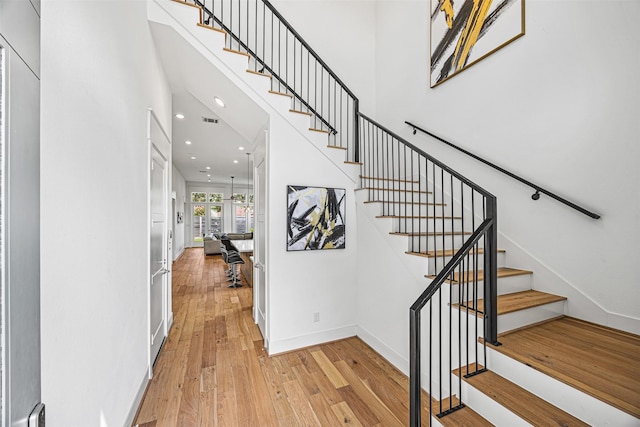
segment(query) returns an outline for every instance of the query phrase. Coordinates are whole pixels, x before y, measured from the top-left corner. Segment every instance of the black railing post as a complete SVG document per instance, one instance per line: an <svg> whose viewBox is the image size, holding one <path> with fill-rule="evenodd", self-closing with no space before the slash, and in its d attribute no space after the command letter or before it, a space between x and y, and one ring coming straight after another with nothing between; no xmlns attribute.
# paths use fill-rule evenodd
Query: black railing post
<svg viewBox="0 0 640 427"><path fill-rule="evenodd" d="M421 347L420 316L421 308L416 309L412 306L410 309L410 396L410 427L421 427L421 421L421 358L420 351Z"/></svg>
<svg viewBox="0 0 640 427"><path fill-rule="evenodd" d="M497 199L494 197L487 197L487 218L492 219L492 223L485 236L484 280L484 307L485 329L485 340L494 345L499 345L497 329L497 321L498 317L497 310Z"/></svg>
<svg viewBox="0 0 640 427"><path fill-rule="evenodd" d="M356 98L354 98L354 115L355 119L354 134L354 161L359 163L360 159L360 149L358 141L359 141L359 100Z"/></svg>

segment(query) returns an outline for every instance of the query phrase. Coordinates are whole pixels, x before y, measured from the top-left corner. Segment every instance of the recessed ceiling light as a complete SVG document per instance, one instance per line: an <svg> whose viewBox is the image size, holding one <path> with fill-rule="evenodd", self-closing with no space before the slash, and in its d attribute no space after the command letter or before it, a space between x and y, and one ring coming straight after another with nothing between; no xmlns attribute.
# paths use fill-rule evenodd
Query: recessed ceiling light
<svg viewBox="0 0 640 427"><path fill-rule="evenodd" d="M207 174L207 177L211 177L211 175L209 174Z"/></svg>
<svg viewBox="0 0 640 427"><path fill-rule="evenodd" d="M174 116L179 119L184 119L185 116L183 114L179 113L178 113Z"/></svg>
<svg viewBox="0 0 640 427"><path fill-rule="evenodd" d="M215 98L214 96L214 102L215 100L216 104L223 108L225 107L225 102L220 98L216 96Z"/></svg>
<svg viewBox="0 0 640 427"><path fill-rule="evenodd" d="M197 158L194 156L189 157L192 159L190 160L194 160Z"/></svg>
<svg viewBox="0 0 640 427"><path fill-rule="evenodd" d="M206 166L206 170L210 170L212 168L210 166Z"/></svg>
<svg viewBox="0 0 640 427"><path fill-rule="evenodd" d="M242 151L242 150L246 149L245 148L241 146L237 148Z"/></svg>
<svg viewBox="0 0 640 427"><path fill-rule="evenodd" d="M238 163L238 160L234 160L233 163L236 164Z"/></svg>
<svg viewBox="0 0 640 427"><path fill-rule="evenodd" d="M187 140L185 142L186 145L190 145L193 143L191 141Z"/></svg>

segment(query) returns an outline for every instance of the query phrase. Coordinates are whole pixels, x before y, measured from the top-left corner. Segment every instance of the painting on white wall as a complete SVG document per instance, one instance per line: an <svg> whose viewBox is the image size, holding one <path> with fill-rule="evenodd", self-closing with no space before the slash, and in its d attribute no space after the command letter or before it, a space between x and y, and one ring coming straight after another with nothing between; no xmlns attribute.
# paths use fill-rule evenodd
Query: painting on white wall
<svg viewBox="0 0 640 427"><path fill-rule="evenodd" d="M525 34L524 16L524 0L431 0L430 30L431 66L430 84L432 88L447 80L505 46Z"/></svg>
<svg viewBox="0 0 640 427"><path fill-rule="evenodd" d="M289 185L287 189L287 251L298 251L332 249L345 249L345 202L346 190L342 189L320 187L298 186Z"/></svg>

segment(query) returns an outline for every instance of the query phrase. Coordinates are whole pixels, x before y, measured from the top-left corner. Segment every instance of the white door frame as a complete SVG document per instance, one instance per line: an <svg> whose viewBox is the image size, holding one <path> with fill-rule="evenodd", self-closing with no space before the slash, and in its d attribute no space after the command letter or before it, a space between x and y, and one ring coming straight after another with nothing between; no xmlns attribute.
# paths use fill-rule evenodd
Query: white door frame
<svg viewBox="0 0 640 427"><path fill-rule="evenodd" d="M151 172L154 150L164 160L166 173L164 175L164 199L165 226L163 242L163 257L167 272L164 276L163 287L162 309L164 326L162 332L164 340L167 336L173 322L172 301L171 291L172 287L171 266L169 259L169 238L171 230L172 215L170 211L171 189L171 141L153 110L149 108L148 113L148 156L147 187L148 191L147 210L147 219L151 225ZM147 331L151 330L151 304L150 283L152 275L151 268L151 254L150 249L151 229L149 225L147 232L147 307ZM149 333L147 344L147 352L149 379L153 377L153 365L155 358L151 354L151 334Z"/></svg>

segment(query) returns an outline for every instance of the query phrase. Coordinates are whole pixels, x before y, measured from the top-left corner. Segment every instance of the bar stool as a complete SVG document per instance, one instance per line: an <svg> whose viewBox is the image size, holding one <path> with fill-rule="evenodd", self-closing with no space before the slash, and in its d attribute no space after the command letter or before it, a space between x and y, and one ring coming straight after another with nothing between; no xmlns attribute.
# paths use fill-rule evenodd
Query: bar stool
<svg viewBox="0 0 640 427"><path fill-rule="evenodd" d="M237 265L246 263L241 257L239 252L229 240L225 239L220 241L222 242L221 249L223 260L229 267L231 273L231 277L227 280L233 282L227 287L232 288L242 287L243 285L240 283L238 275Z"/></svg>

